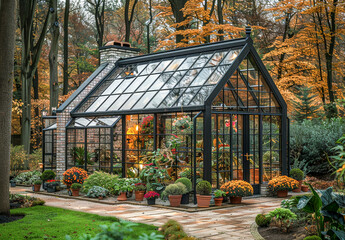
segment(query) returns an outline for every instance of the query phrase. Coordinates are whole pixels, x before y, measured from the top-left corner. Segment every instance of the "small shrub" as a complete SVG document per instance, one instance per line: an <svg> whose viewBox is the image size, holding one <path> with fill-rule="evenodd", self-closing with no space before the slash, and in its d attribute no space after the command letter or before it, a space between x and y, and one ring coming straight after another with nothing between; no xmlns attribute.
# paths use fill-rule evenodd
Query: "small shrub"
<svg viewBox="0 0 345 240"><path fill-rule="evenodd" d="M183 183L186 187L188 192L191 192L192 190L192 183L190 179L189 181L189 179L185 177L182 177L178 179L174 182L176 183L180 183L179 182Z"/></svg>
<svg viewBox="0 0 345 240"><path fill-rule="evenodd" d="M166 187L163 193L164 196L175 195L181 195L186 193L187 191L187 189L185 185L181 183L177 183L175 184L171 184Z"/></svg>
<svg viewBox="0 0 345 240"><path fill-rule="evenodd" d="M226 196L226 192L225 192L221 190L216 190L214 193L214 198L221 198Z"/></svg>
<svg viewBox="0 0 345 240"><path fill-rule="evenodd" d="M95 186L91 187L86 195L86 196L91 198L106 197L109 192L108 190L102 187L98 186Z"/></svg>
<svg viewBox="0 0 345 240"><path fill-rule="evenodd" d="M146 189L146 184L142 183L136 183L134 187L134 190L137 191L145 191Z"/></svg>
<svg viewBox="0 0 345 240"><path fill-rule="evenodd" d="M78 183L83 184L85 180L88 176L86 171L83 169L75 167L72 167L64 172L63 175L63 181L65 185L70 186L74 183Z"/></svg>
<svg viewBox="0 0 345 240"><path fill-rule="evenodd" d="M44 182L48 180L52 180L55 179L56 175L54 171L50 170L46 170L42 173L41 178Z"/></svg>
<svg viewBox="0 0 345 240"><path fill-rule="evenodd" d="M258 214L255 219L256 224L260 227L268 227L271 221L271 218L270 217L263 214Z"/></svg>
<svg viewBox="0 0 345 240"><path fill-rule="evenodd" d="M271 218L281 230L283 232L288 232L290 227L292 226L293 220L296 220L297 218L296 214L295 214L288 209L284 208L276 208L276 209L268 213L267 216Z"/></svg>
<svg viewBox="0 0 345 240"><path fill-rule="evenodd" d="M28 172L24 172L19 174L15 179L15 180L17 184L32 185L36 180L40 180L41 178L42 173L38 171L32 171Z"/></svg>
<svg viewBox="0 0 345 240"><path fill-rule="evenodd" d="M22 195L18 194L10 194L9 201L11 203L16 203L20 204L20 207L30 207L40 205L44 205L45 203L45 201L39 198L38 198L27 196Z"/></svg>
<svg viewBox="0 0 345 240"><path fill-rule="evenodd" d="M78 183L74 183L71 185L71 189L78 190L76 189L81 189L82 188L82 184Z"/></svg>
<svg viewBox="0 0 345 240"><path fill-rule="evenodd" d="M99 186L104 188L108 190L111 194L115 194L114 185L118 180L118 176L116 175L111 174L99 171L95 172L88 177L83 184L82 192L86 193L94 186Z"/></svg>
<svg viewBox="0 0 345 240"><path fill-rule="evenodd" d="M322 240L319 236L313 235L315 236L309 236L304 238L303 240Z"/></svg>
<svg viewBox="0 0 345 240"><path fill-rule="evenodd" d="M161 230L165 238L166 239L171 240L188 239L188 237L186 233L184 232L183 228L177 221L173 220L170 220L162 226Z"/></svg>
<svg viewBox="0 0 345 240"><path fill-rule="evenodd" d="M212 191L212 187L210 183L208 181L202 180L204 181L200 181L197 185L196 188L196 192L201 195L210 195Z"/></svg>
<svg viewBox="0 0 345 240"><path fill-rule="evenodd" d="M295 169L291 169L290 172L290 177L298 181L300 181L304 179L304 172L301 170L297 168L293 168Z"/></svg>
<svg viewBox="0 0 345 240"><path fill-rule="evenodd" d="M36 180L34 183L34 185L41 185L42 183L42 181L40 180Z"/></svg>

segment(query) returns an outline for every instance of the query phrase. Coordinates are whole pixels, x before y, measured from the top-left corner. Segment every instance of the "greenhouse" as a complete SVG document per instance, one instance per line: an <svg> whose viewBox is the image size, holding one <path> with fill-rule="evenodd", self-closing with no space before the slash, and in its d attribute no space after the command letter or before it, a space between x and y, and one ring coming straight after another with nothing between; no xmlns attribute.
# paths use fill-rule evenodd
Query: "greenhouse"
<svg viewBox="0 0 345 240"><path fill-rule="evenodd" d="M184 175L190 177L195 185L198 178L202 178L211 182L214 188L218 188L223 183L233 179L245 180L252 184L256 193L260 193L260 185L274 177L288 172L288 121L286 104L253 46L252 39L248 36L243 38L138 56L119 59L101 79L71 111L64 132L64 165L65 170L73 166L84 168L89 172L100 170L118 174L124 177L138 177L145 166L154 164L156 171L166 171L172 181Z"/></svg>

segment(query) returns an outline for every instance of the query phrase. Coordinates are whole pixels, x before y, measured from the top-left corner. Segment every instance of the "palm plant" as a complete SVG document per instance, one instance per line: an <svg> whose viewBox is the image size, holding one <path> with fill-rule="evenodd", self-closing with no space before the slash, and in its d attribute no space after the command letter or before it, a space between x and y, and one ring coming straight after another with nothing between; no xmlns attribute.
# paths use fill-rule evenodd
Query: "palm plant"
<svg viewBox="0 0 345 240"><path fill-rule="evenodd" d="M74 160L75 160L75 164L80 166L85 164L85 148L83 147L74 147L71 151L71 155ZM87 162L87 164L93 165L95 163L90 160L95 157L95 153L86 152L87 156L86 154Z"/></svg>

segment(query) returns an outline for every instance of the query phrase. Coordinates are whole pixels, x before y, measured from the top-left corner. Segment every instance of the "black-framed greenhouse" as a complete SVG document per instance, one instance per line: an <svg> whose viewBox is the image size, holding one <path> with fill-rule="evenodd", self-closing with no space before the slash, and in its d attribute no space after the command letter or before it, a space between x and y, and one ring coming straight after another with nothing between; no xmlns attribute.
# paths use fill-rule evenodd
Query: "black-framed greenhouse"
<svg viewBox="0 0 345 240"><path fill-rule="evenodd" d="M136 177L151 168L169 175L162 181L170 181L182 176L188 176L193 180L194 186L199 177L211 182L214 188L219 188L221 184L233 179L245 180L252 184L255 192L259 194L259 186L271 178L288 172L288 124L286 104L253 46L251 37L244 38L144 55L118 60L110 74L104 77L71 113L72 119L66 127L66 169L75 166L85 168L89 172L100 170L118 174L124 177Z"/></svg>

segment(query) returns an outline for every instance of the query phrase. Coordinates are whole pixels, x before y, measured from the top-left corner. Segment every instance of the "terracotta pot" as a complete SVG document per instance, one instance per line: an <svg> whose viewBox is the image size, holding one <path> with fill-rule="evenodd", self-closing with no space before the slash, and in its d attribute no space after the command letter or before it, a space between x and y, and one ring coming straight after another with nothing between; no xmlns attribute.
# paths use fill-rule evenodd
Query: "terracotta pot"
<svg viewBox="0 0 345 240"><path fill-rule="evenodd" d="M294 192L298 192L296 193L301 192L301 189L302 181L298 181L299 183L299 185L297 189L291 190Z"/></svg>
<svg viewBox="0 0 345 240"><path fill-rule="evenodd" d="M72 191L72 196L79 196L79 193L80 189L71 189Z"/></svg>
<svg viewBox="0 0 345 240"><path fill-rule="evenodd" d="M223 201L223 197L219 197L221 198L214 198L215 204L215 206L221 206Z"/></svg>
<svg viewBox="0 0 345 240"><path fill-rule="evenodd" d="M169 195L170 206L175 207L179 207L181 202L182 195Z"/></svg>
<svg viewBox="0 0 345 240"><path fill-rule="evenodd" d="M277 197L280 198L284 198L288 196L288 190L280 190L278 191L277 192Z"/></svg>
<svg viewBox="0 0 345 240"><path fill-rule="evenodd" d="M309 191L309 187L305 185L303 185L302 184L301 189L303 192L308 192Z"/></svg>
<svg viewBox="0 0 345 240"><path fill-rule="evenodd" d="M189 193L185 193L187 194L183 194L181 200L181 204L189 204Z"/></svg>
<svg viewBox="0 0 345 240"><path fill-rule="evenodd" d="M155 205L155 202L156 198L148 198L147 200L147 204L150 205Z"/></svg>
<svg viewBox="0 0 345 240"><path fill-rule="evenodd" d="M230 197L230 203L233 204L240 204L242 201L242 197Z"/></svg>
<svg viewBox="0 0 345 240"><path fill-rule="evenodd" d="M34 192L39 192L41 187L41 184L37 185L39 184L34 184Z"/></svg>
<svg viewBox="0 0 345 240"><path fill-rule="evenodd" d="M116 199L119 201L126 201L127 199L126 192L121 192L123 193L120 193L119 197Z"/></svg>
<svg viewBox="0 0 345 240"><path fill-rule="evenodd" d="M145 191L135 191L135 200L138 201L143 201L145 193Z"/></svg>
<svg viewBox="0 0 345 240"><path fill-rule="evenodd" d="M210 201L212 197L211 195L197 195L197 203L198 207L205 208L205 207L209 207L210 203Z"/></svg>
<svg viewBox="0 0 345 240"><path fill-rule="evenodd" d="M99 200L103 200L103 196L99 196L98 198Z"/></svg>

